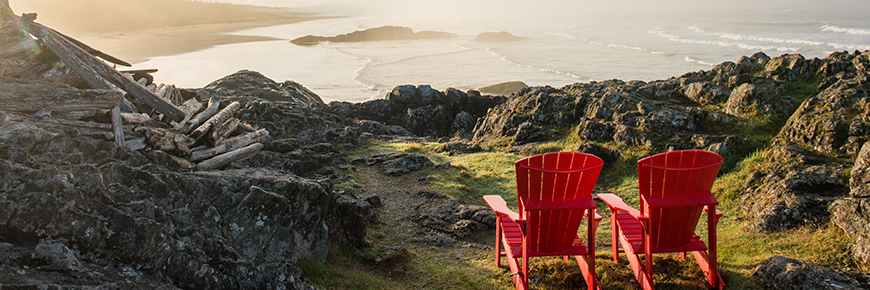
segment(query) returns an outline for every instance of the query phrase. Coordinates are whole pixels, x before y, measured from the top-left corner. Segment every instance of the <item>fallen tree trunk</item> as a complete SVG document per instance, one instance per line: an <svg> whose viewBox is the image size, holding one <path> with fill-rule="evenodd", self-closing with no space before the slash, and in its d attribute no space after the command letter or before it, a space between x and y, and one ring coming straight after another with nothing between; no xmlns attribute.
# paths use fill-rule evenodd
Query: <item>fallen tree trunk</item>
<svg viewBox="0 0 870 290"><path fill-rule="evenodd" d="M197 170L202 171L220 169L230 165L232 163L246 160L257 154L264 146L262 143L256 143L246 147L222 154L197 164Z"/></svg>
<svg viewBox="0 0 870 290"><path fill-rule="evenodd" d="M259 131L229 138L215 145L215 147L202 149L192 151L191 154L190 160L196 162L203 160L228 152L239 149L254 143L264 143L269 137L269 132L264 129L259 130Z"/></svg>
<svg viewBox="0 0 870 290"><path fill-rule="evenodd" d="M203 136L211 129L222 124L238 111L241 106L238 102L233 102L225 108L210 118L202 125L197 128L197 129L190 133L190 137L197 140Z"/></svg>
<svg viewBox="0 0 870 290"><path fill-rule="evenodd" d="M175 121L181 121L184 117L183 112L172 104L155 95L136 82L89 54L85 50L68 40L68 37L52 29L35 22L28 22L29 32L38 38L39 42L49 49L74 71L94 88L101 89L122 89L147 105Z"/></svg>
<svg viewBox="0 0 870 290"><path fill-rule="evenodd" d="M112 110L123 97L123 92L111 90L81 90L66 85L50 83L18 83L2 82L0 86L0 110L22 112L20 113L50 112L51 116L69 119L80 119L93 116L98 113Z"/></svg>

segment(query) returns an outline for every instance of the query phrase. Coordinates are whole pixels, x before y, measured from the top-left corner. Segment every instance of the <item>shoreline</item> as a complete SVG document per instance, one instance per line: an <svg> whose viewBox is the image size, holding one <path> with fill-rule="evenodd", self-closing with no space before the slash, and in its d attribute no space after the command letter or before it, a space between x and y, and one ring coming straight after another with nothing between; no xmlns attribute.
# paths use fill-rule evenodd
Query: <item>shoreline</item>
<svg viewBox="0 0 870 290"><path fill-rule="evenodd" d="M96 49L134 64L141 63L153 57L173 55L202 50L221 45L250 42L281 40L285 39L265 36L233 35L231 33L248 29L298 23L306 21L333 18L329 16L293 16L289 17L251 21L242 21L206 24L199 24L159 27L126 32L71 32L66 34L85 43Z"/></svg>

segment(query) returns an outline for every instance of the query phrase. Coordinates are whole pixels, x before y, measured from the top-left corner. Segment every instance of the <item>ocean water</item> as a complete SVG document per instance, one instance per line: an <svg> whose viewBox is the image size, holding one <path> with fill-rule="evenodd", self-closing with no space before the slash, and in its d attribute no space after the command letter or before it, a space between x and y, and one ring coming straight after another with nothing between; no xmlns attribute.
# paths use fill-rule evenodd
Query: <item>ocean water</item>
<svg viewBox="0 0 870 290"><path fill-rule="evenodd" d="M360 102L383 97L396 86L428 84L439 90L453 88L468 90L508 81L522 81L530 85L547 85L559 87L573 83L613 79L648 81L678 76L691 71L707 70L724 61L733 61L760 51L772 56L797 53L809 58L823 58L835 51L870 50L870 1L770 1L767 6L747 1L726 5L691 5L684 1L664 1L657 5L636 1L620 1L610 6L591 6L580 1L540 0L536 4L486 0L478 2L447 0L437 2L381 0L371 2L248 0L237 3L294 7L340 17L234 32L233 34L271 36L282 40L223 45L185 54L152 58L135 68L158 68L157 81L185 87L202 87L217 79L242 69L256 70L277 81L293 80L316 92L326 101ZM348 43L323 43L312 46L297 46L288 41L309 34L331 36L385 25L408 26L416 31L433 30L455 33L460 37L450 39ZM527 39L515 42L488 43L472 41L478 34L486 31L505 31Z"/></svg>

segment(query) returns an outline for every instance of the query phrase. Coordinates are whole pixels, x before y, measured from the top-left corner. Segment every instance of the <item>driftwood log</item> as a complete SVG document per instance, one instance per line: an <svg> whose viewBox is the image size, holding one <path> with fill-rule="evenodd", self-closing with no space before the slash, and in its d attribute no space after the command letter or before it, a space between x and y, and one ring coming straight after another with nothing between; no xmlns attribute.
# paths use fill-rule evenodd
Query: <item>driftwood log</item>
<svg viewBox="0 0 870 290"><path fill-rule="evenodd" d="M218 155L245 147L254 143L264 143L269 137L269 132L263 128L262 130L226 139L219 143L215 147L192 150L190 160L196 162L204 160Z"/></svg>
<svg viewBox="0 0 870 290"><path fill-rule="evenodd" d="M196 140L200 139L203 136L211 129L214 127L219 126L225 122L230 118L240 109L241 105L237 102L233 102L225 108L210 118L206 121L200 126L196 129L190 133L190 137Z"/></svg>
<svg viewBox="0 0 870 290"><path fill-rule="evenodd" d="M246 147L222 154L197 164L196 170L202 171L221 169L228 166L233 163L246 160L252 157L260 151L265 146L260 143L255 143Z"/></svg>
<svg viewBox="0 0 870 290"><path fill-rule="evenodd" d="M32 82L7 82L0 82L0 110L27 113L43 112L40 114L69 119L80 119L93 116L98 113L113 110L123 97L123 92L112 90L82 90L61 84Z"/></svg>
<svg viewBox="0 0 870 290"><path fill-rule="evenodd" d="M213 128L211 135L211 140L212 144L217 144L222 141L228 136L235 131L238 126L241 122L238 118L230 118L219 126Z"/></svg>
<svg viewBox="0 0 870 290"><path fill-rule="evenodd" d="M35 22L29 22L28 25L30 33L37 37L40 42L55 54L74 71L94 88L111 90L116 89L121 89L140 100L147 105L175 121L181 121L184 117L184 113L172 104L150 92L137 82L97 59L80 47L68 40L69 38L54 30Z"/></svg>
<svg viewBox="0 0 870 290"><path fill-rule="evenodd" d="M211 97L209 100L208 106L205 110L198 114L194 116L188 121L183 124L182 129L182 133L186 134L197 128L217 113L219 109L220 103L219 98L215 97Z"/></svg>

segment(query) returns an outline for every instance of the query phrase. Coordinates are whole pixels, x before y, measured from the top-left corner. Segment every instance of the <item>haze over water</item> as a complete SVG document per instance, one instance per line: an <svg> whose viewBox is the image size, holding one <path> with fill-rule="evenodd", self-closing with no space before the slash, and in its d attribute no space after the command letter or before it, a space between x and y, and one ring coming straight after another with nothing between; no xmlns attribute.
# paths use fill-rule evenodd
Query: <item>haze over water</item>
<svg viewBox="0 0 870 290"><path fill-rule="evenodd" d="M870 1L856 0L824 1L717 1L722 3L694 3L707 1L617 1L607 4L573 0L506 1L487 0L469 1L453 0L431 1L409 0L346 1L237 0L230 3L291 7L324 15L341 17L235 32L234 34L272 36L283 40L225 45L185 54L155 58L135 66L159 68L156 80L184 87L201 87L219 78L242 69L256 70L277 81L293 80L316 92L327 102L336 100L358 102L382 97L396 86L428 84L441 91L449 87L466 90L509 81L523 81L530 85L548 85L559 87L576 82L612 79L652 81L680 75L689 71L707 70L724 61L733 61L761 50L772 57L788 53L799 53L808 58L825 57L833 51L870 50ZM451 32L460 36L452 39L347 43L323 43L312 46L297 46L288 41L308 34L331 36L385 25L408 26L416 31L429 30ZM472 41L478 34L487 31L505 31L529 39L517 42L487 43Z"/></svg>

